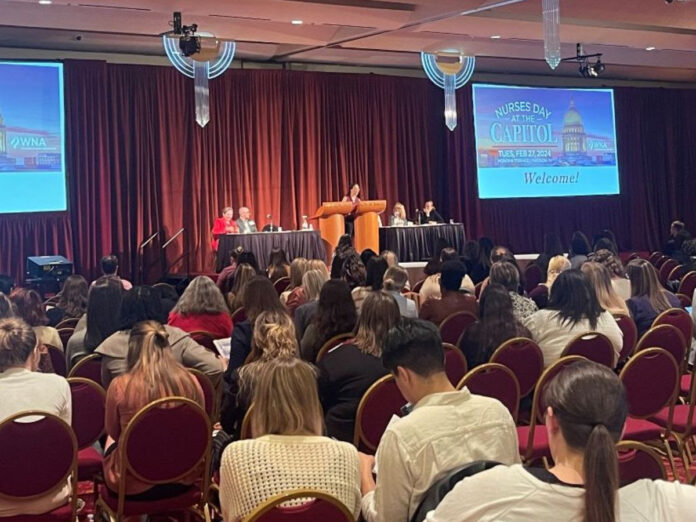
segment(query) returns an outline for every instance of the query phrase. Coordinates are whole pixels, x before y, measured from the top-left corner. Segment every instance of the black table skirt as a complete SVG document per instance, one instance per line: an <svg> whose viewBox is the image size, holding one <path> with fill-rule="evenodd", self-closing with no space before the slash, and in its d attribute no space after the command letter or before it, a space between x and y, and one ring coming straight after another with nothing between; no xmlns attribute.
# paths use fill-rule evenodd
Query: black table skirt
<svg viewBox="0 0 696 522"><path fill-rule="evenodd" d="M379 231L380 249L394 251L397 255L400 262L409 262L426 261L433 256L438 239L442 238L462 256L464 252L465 234L462 223L452 224L429 225L398 227L382 227Z"/></svg>
<svg viewBox="0 0 696 522"><path fill-rule="evenodd" d="M297 257L304 257L308 259L319 259L326 260L326 251L318 231L288 231L286 232L275 232L244 234L230 234L220 236L219 244L216 259L216 272L220 272L224 267L228 265L231 252L238 246L242 246L245 251L253 252L257 258L260 268L264 269L268 264L271 252L275 247L284 249L290 261Z"/></svg>

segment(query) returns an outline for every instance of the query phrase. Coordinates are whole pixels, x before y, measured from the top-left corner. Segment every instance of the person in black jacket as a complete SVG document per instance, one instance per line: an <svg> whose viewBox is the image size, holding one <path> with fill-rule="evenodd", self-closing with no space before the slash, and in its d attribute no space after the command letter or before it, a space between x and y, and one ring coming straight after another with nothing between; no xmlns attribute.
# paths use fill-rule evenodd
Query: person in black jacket
<svg viewBox="0 0 696 522"><path fill-rule="evenodd" d="M424 209L419 213L418 218L418 224L437 223L443 223L444 219L437 211L432 200L425 201Z"/></svg>

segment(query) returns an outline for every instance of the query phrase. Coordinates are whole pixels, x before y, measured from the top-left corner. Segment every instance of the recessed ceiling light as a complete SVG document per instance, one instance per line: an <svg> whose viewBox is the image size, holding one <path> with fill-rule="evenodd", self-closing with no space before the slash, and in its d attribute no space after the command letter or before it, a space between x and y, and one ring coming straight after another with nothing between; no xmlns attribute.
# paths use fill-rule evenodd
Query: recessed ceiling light
<svg viewBox="0 0 696 522"><path fill-rule="evenodd" d="M656 49L656 47L654 46L649 46L644 49L647 51L652 51Z"/></svg>
<svg viewBox="0 0 696 522"><path fill-rule="evenodd" d="M494 39L499 39L502 37L499 35L493 35L489 38Z"/></svg>
<svg viewBox="0 0 696 522"><path fill-rule="evenodd" d="M52 4L52 0L38 0L38 3L41 5L48 5Z"/></svg>
<svg viewBox="0 0 696 522"><path fill-rule="evenodd" d="M296 25L301 25L303 24L303 20L296 19L291 21L291 24Z"/></svg>

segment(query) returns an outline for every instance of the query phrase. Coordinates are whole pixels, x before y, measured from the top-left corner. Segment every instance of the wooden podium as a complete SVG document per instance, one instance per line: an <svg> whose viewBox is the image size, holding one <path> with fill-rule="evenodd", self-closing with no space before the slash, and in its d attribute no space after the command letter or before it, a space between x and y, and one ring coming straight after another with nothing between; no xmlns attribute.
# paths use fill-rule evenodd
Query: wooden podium
<svg viewBox="0 0 696 522"><path fill-rule="evenodd" d="M311 219L319 219L319 231L325 247L327 255L327 259L330 263L334 250L337 245L340 238L345 232L345 215L349 214L353 208L352 202L324 202Z"/></svg>
<svg viewBox="0 0 696 522"><path fill-rule="evenodd" d="M357 206L355 214L354 229L354 244L355 248L359 253L368 248L378 253L380 252L379 241L379 214L385 211L386 207L386 200L374 200L372 201L361 201Z"/></svg>

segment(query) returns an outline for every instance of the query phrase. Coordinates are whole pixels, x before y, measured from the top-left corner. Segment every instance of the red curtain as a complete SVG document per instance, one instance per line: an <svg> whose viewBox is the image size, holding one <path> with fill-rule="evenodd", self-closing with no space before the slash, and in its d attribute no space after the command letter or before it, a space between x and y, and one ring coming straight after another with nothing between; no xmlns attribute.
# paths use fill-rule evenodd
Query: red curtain
<svg viewBox="0 0 696 522"><path fill-rule="evenodd" d="M591 233L609 227L616 231L624 249L656 248L670 221L678 217L692 223L696 215L689 200L696 185L693 173L696 168L696 91L618 88L615 93L622 195L615 197L501 200L477 200L475 153L470 86L458 90L459 126L451 134L443 124L443 92L424 79L385 76L271 71L231 70L211 82L211 122L201 130L194 121L193 82L170 67L122 65L88 61L66 61L65 67L69 213L0 216L0 272L22 277L25 256L62 253L75 261L78 270L92 278L97 274L99 257L112 251L120 256L123 276L152 281L165 271L196 272L212 270L213 260L209 244L212 221L226 205L250 207L260 227L266 224L266 213L287 229L298 227L302 215L311 215L323 201L341 199L351 181L361 183L363 198L386 199L389 207L401 200L411 212L432 197L445 216L464 221L469 238L486 234L520 252L539 251L544 232L554 231L567 238L576 228ZM163 244L183 228L184 232L163 250ZM156 238L142 249L139 245L156 232Z"/></svg>

